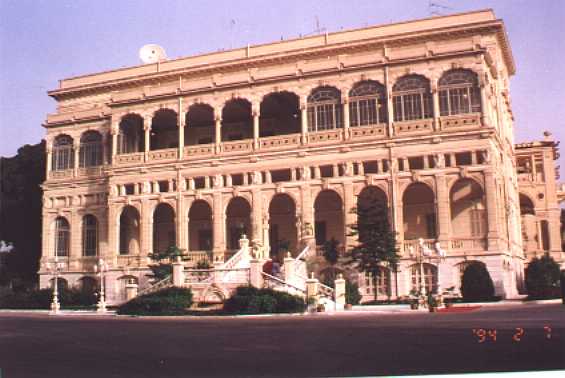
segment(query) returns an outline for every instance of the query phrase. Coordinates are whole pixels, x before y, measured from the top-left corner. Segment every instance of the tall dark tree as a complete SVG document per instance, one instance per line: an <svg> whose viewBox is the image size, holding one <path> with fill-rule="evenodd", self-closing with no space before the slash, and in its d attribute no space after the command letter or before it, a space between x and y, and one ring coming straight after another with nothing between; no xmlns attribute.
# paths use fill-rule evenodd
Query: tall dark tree
<svg viewBox="0 0 565 378"><path fill-rule="evenodd" d="M327 274L325 278L327 282L323 282L326 284L333 287L337 274L335 265L337 264L339 257L339 242L334 238L325 242L322 248L323 252L323 256L326 261L330 266L327 270Z"/></svg>
<svg viewBox="0 0 565 378"><path fill-rule="evenodd" d="M0 158L0 239L13 244L14 250L6 257L6 271L12 281L23 283L27 286L37 283L37 274L41 253L42 209L42 192L41 185L45 179L45 142L33 145L26 145L18 149L17 155L10 158Z"/></svg>
<svg viewBox="0 0 565 378"><path fill-rule="evenodd" d="M357 215L357 223L349 225L351 231L349 235L357 238L357 242L349 251L349 262L360 272L370 273L372 277L375 290L375 300L377 296L377 279L384 262L392 267L395 267L399 259L396 234L392 229L389 219L387 208L382 199L374 195L371 195L357 207L351 210Z"/></svg>

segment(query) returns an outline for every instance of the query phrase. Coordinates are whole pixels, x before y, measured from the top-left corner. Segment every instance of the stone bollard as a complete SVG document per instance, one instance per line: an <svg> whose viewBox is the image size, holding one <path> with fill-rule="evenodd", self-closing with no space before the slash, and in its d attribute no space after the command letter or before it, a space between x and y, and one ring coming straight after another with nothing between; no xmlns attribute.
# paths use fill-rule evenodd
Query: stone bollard
<svg viewBox="0 0 565 378"><path fill-rule="evenodd" d="M336 279L334 283L335 285L335 307L336 311L341 311L345 309L346 299L346 282L342 275L343 274L339 274L337 279Z"/></svg>
<svg viewBox="0 0 565 378"><path fill-rule="evenodd" d="M318 298L319 283L318 279L314 278L313 272L311 278L306 280L306 298L308 306L308 312L316 312L319 296Z"/></svg>
<svg viewBox="0 0 565 378"><path fill-rule="evenodd" d="M172 264L172 280L173 286L178 287L183 287L185 282L184 271L184 265L179 259Z"/></svg>
<svg viewBox="0 0 565 378"><path fill-rule="evenodd" d="M250 262L250 285L257 288L262 288L264 283L262 272L264 261L262 260L256 259L252 259Z"/></svg>
<svg viewBox="0 0 565 378"><path fill-rule="evenodd" d="M129 280L125 287L126 291L126 301L129 301L138 296L138 284L133 280Z"/></svg>
<svg viewBox="0 0 565 378"><path fill-rule="evenodd" d="M292 258L290 252L288 252L286 257L284 259L284 281L290 284L293 284L294 274L294 258Z"/></svg>

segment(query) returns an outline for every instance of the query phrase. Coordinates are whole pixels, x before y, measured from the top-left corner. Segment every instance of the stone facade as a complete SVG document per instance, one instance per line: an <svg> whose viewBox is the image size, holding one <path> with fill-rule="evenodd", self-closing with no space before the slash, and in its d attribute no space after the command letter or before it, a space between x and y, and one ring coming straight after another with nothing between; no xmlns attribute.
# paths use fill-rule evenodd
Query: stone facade
<svg viewBox="0 0 565 378"><path fill-rule="evenodd" d="M145 287L148 255L173 243L189 252L191 266L202 260L221 263L236 249L240 234L247 234L254 247L275 254L287 248L295 256L306 246L314 247L334 237L343 247L354 243L346 227L356 221L350 210L362 203L364 197L374 194L386 202L402 255L400 270L395 276L385 266L379 281L379 296L408 294L420 272L409 252L419 248L418 239L432 247L437 241L447 257L427 261L424 271L427 285L453 286L458 286L461 268L472 259L486 263L499 295L514 296L521 281L525 259L520 228L520 201L508 80L515 69L503 23L489 10L321 35L144 65L61 80L59 88L48 93L58 102L57 113L47 116L47 179L44 185L43 255L40 274L42 287L50 284L46 263L57 255L68 264L61 276L74 286L82 277L94 276L93 265L102 257L109 265L106 284L109 302L125 299L125 284L132 279ZM557 236L550 226L551 250L557 257ZM556 212L553 201L544 215L553 220ZM323 276L323 262L313 262L313 269ZM363 293L370 296L373 289L361 279Z"/></svg>

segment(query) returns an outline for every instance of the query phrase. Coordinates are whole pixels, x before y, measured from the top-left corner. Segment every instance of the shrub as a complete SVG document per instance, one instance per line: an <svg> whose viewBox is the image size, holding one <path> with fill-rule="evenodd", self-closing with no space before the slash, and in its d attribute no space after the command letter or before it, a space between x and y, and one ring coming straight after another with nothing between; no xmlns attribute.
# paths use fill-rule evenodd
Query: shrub
<svg viewBox="0 0 565 378"><path fill-rule="evenodd" d="M479 301L486 301L491 300L494 296L494 284L486 267L483 263L477 262L471 262L466 268L463 274L461 290L464 301L474 302Z"/></svg>
<svg viewBox="0 0 565 378"><path fill-rule="evenodd" d="M3 289L0 293L0 308L11 309L49 309L52 298L52 289L46 289L27 291L15 292L9 289Z"/></svg>
<svg viewBox="0 0 565 378"><path fill-rule="evenodd" d="M349 304L355 305L359 304L361 299L362 299L362 295L359 292L359 287L357 283L346 280L345 295L346 299L346 303Z"/></svg>
<svg viewBox="0 0 565 378"><path fill-rule="evenodd" d="M306 307L304 300L300 297L286 293L269 289L259 289L248 286L237 287L235 294L224 303L224 312L232 314L248 314L271 313L284 313L303 312Z"/></svg>
<svg viewBox="0 0 565 378"><path fill-rule="evenodd" d="M528 293L528 298L532 299L555 298L559 298L559 293L560 281L559 277L560 273L560 267L549 255L545 255L538 259L535 257L531 260L525 272L526 278L526 286Z"/></svg>
<svg viewBox="0 0 565 378"><path fill-rule="evenodd" d="M193 302L193 296L190 289L172 287L160 290L156 292L137 297L121 305L117 309L117 313L127 315L184 315Z"/></svg>

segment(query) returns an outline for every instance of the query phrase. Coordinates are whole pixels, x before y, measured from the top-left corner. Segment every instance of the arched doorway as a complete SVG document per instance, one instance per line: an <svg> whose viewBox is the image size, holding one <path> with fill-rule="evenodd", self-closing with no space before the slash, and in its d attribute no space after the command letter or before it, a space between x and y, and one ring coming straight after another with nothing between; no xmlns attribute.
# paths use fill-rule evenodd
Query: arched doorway
<svg viewBox="0 0 565 378"><path fill-rule="evenodd" d="M131 206L126 206L121 212L119 226L119 252L123 255L131 255L138 254L140 245L139 240L139 229L140 225L139 221L140 219L138 210Z"/></svg>
<svg viewBox="0 0 565 378"><path fill-rule="evenodd" d="M226 244L228 250L239 250L239 240L244 233L250 241L253 237L251 234L251 208L247 200L241 197L236 197L231 199L226 209Z"/></svg>
<svg viewBox="0 0 565 378"><path fill-rule="evenodd" d="M413 240L421 238L426 239L434 239L437 237L436 230L436 221L435 198L434 193L430 187L422 183L412 183L405 190L403 196L403 212L404 234L404 240Z"/></svg>
<svg viewBox="0 0 565 378"><path fill-rule="evenodd" d="M188 227L189 243L188 243L190 251L212 251L213 247L212 211L210 206L205 200L197 200L190 206Z"/></svg>
<svg viewBox="0 0 565 378"><path fill-rule="evenodd" d="M487 226L486 211L484 203L484 194L482 188L478 183L471 179L460 179L452 187L450 193L450 201L452 236L458 238L486 238Z"/></svg>
<svg viewBox="0 0 565 378"><path fill-rule="evenodd" d="M343 246L345 237L344 220L343 203L341 198L334 190L323 190L318 195L314 203L315 233L316 246L322 246L327 240L335 239Z"/></svg>
<svg viewBox="0 0 565 378"><path fill-rule="evenodd" d="M161 203L155 207L153 215L153 253L163 253L170 247L176 245L175 216L173 208L169 204Z"/></svg>
<svg viewBox="0 0 565 378"><path fill-rule="evenodd" d="M276 194L271 200L269 207L269 243L271 248L270 255L272 256L289 251L296 255L297 241L296 214L296 208L294 200L287 194ZM280 258L285 256L277 256Z"/></svg>

